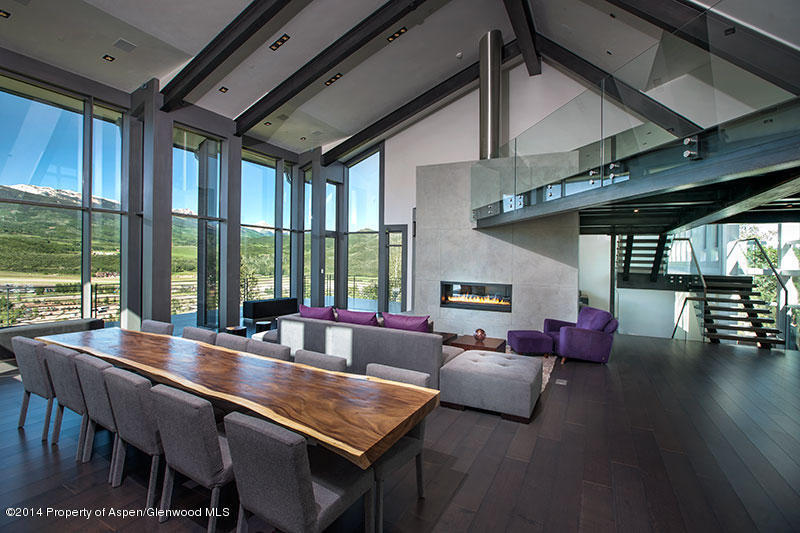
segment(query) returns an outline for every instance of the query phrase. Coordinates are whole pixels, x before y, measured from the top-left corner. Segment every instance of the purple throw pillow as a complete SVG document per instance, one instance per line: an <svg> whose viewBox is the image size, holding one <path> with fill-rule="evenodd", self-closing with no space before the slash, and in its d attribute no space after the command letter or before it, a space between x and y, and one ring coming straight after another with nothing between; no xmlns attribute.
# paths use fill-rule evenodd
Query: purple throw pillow
<svg viewBox="0 0 800 533"><path fill-rule="evenodd" d="M375 313L350 311L343 309L337 309L338 313L338 322L350 323L354 324L374 326L378 326L378 321Z"/></svg>
<svg viewBox="0 0 800 533"><path fill-rule="evenodd" d="M333 307L311 307L300 304L299 309L300 315L301 317L310 318L333 321L335 320L333 309Z"/></svg>
<svg viewBox="0 0 800 533"><path fill-rule="evenodd" d="M414 316L391 314L383 311L382 316L384 320L384 326L387 328L405 330L409 331L428 332L428 322L429 316Z"/></svg>

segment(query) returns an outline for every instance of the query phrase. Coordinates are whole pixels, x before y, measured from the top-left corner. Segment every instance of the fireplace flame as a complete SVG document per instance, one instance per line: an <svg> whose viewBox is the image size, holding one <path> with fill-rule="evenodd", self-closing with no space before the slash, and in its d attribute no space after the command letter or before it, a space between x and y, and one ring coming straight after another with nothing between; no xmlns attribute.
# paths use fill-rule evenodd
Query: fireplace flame
<svg viewBox="0 0 800 533"><path fill-rule="evenodd" d="M510 306L512 302L493 296L483 296L467 294L462 295L451 295L447 297L447 301L452 302L482 304L488 304Z"/></svg>

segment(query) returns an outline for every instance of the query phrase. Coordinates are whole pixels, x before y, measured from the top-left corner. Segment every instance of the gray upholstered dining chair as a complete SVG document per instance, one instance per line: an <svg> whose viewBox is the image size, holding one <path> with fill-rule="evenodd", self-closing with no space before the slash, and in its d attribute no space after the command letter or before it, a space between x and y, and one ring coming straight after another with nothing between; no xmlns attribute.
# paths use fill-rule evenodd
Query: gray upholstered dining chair
<svg viewBox="0 0 800 533"><path fill-rule="evenodd" d="M247 529L247 513L253 513L274 527L288 533L322 531L360 498L364 497L365 519L365 530L372 532L374 525L373 472L369 469L363 470L320 446L307 447L306 439L298 434L264 420L234 412L225 417L224 422L228 438L240 503L238 513L237 532L244 533Z"/></svg>
<svg viewBox="0 0 800 533"><path fill-rule="evenodd" d="M413 458L416 462L417 489L419 498L424 498L423 453L425 423L424 419L382 455L373 465L376 487L376 531L381 532L383 525L383 485L388 476ZM366 375L399 382L425 387L430 387L430 374L378 364L371 363L366 366Z"/></svg>
<svg viewBox="0 0 800 533"><path fill-rule="evenodd" d="M112 481L119 438L103 375L105 370L113 366L107 362L90 355L80 353L74 356L74 360L84 399L89 420L86 434L82 461L87 462L91 459L96 429L98 424L114 434L112 453L109 471L108 482Z"/></svg>
<svg viewBox="0 0 800 533"><path fill-rule="evenodd" d="M240 351L247 351L248 339L244 337L223 332L216 335L216 345L233 350Z"/></svg>
<svg viewBox="0 0 800 533"><path fill-rule="evenodd" d="M217 333L207 329L188 326L183 328L182 335L183 338L202 342L213 345L216 341Z"/></svg>
<svg viewBox="0 0 800 533"><path fill-rule="evenodd" d="M211 509L218 509L220 488L233 480L233 472L227 438L218 433L211 403L204 399L164 385L156 385L151 391L156 419L167 465L164 481L160 510L164 513L170 508L174 477L174 472L177 471L211 491ZM208 532L214 532L216 527L216 513L209 515ZM160 523L166 521L168 517L164 514L159 519Z"/></svg>
<svg viewBox="0 0 800 533"><path fill-rule="evenodd" d="M146 503L147 508L155 507L156 498L156 486L160 459L163 453L156 422L153 417L153 399L151 395L151 384L149 380L132 372L113 367L104 371L103 375L118 431L119 440L111 485L116 488L122 483L127 446L129 444L151 456L151 464Z"/></svg>
<svg viewBox="0 0 800 533"><path fill-rule="evenodd" d="M64 410L68 408L82 417L76 455L76 461L81 461L89 419L74 359L78 352L64 347L52 345L46 345L41 349L44 351L48 370L50 375L57 400L57 412L51 442L56 445L59 439Z"/></svg>
<svg viewBox="0 0 800 533"><path fill-rule="evenodd" d="M295 352L295 362L304 364L327 370L345 372L347 367L347 360L341 357L303 349L300 349Z"/></svg>
<svg viewBox="0 0 800 533"><path fill-rule="evenodd" d="M174 325L170 323L147 319L142 321L140 330L143 332L152 333L167 335L172 335L174 329Z"/></svg>
<svg viewBox="0 0 800 533"><path fill-rule="evenodd" d="M15 356L24 388L24 393L18 423L19 428L23 428L27 417L28 404L32 393L47 400L47 405L41 441L46 441L48 436L53 402L55 395L47 368L43 350L44 344L25 337L18 336L12 338L12 346Z"/></svg>
<svg viewBox="0 0 800 533"><path fill-rule="evenodd" d="M246 351L255 354L286 361L290 360L291 354L291 347L255 339L250 339L247 344Z"/></svg>

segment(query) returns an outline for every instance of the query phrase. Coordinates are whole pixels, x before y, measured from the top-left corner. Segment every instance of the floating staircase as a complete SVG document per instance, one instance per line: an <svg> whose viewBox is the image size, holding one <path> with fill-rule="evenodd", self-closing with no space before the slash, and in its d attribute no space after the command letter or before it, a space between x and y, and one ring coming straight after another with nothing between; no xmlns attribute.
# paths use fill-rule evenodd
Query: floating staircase
<svg viewBox="0 0 800 533"><path fill-rule="evenodd" d="M755 289L752 276L710 276L703 276L705 287L700 283L690 286L694 294L686 299L697 303L698 317L703 325L703 335L713 343L724 341L733 341L743 344L756 344L758 347L768 349L775 345L783 344L784 340L777 336L782 332L774 326L775 320L772 316L772 310L766 301L759 299L760 293Z"/></svg>
<svg viewBox="0 0 800 533"><path fill-rule="evenodd" d="M668 255L672 239L671 235L626 235L618 237L616 255L616 271L622 273L622 277L626 280L630 274L649 274L653 282L658 276L666 273L667 263L665 259Z"/></svg>

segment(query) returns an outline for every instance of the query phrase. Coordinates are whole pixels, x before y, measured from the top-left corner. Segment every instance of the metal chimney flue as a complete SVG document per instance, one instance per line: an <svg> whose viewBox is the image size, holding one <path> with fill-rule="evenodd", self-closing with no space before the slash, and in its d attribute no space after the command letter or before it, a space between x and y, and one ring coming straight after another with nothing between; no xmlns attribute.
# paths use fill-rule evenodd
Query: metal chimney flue
<svg viewBox="0 0 800 533"><path fill-rule="evenodd" d="M502 49L503 43L501 30L491 30L482 37L479 44L480 70L480 159L496 158L499 154L500 128L501 78Z"/></svg>

